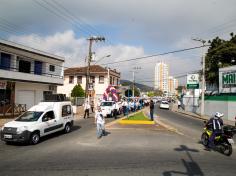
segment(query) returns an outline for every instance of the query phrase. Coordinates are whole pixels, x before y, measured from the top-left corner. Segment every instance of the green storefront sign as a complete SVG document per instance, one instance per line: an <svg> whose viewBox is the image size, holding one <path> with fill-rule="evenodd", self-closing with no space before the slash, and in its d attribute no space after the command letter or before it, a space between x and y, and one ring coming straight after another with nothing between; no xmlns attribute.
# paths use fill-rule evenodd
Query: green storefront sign
<svg viewBox="0 0 236 176"><path fill-rule="evenodd" d="M199 74L188 74L187 77L187 89L199 89Z"/></svg>
<svg viewBox="0 0 236 176"><path fill-rule="evenodd" d="M222 84L223 88L234 87L236 87L236 72L231 73L233 72L229 73L223 73L222 76Z"/></svg>

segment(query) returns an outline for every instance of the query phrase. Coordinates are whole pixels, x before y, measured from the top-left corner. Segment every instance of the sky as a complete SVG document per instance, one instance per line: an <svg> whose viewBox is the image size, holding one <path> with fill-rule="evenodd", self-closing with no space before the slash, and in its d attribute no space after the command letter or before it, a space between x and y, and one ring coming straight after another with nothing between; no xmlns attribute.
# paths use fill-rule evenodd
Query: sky
<svg viewBox="0 0 236 176"><path fill-rule="evenodd" d="M0 36L1 38L65 57L65 67L85 66L85 59L88 55L88 42L87 38L91 36L101 36L105 37L105 42L101 42L93 43L92 51L95 52L94 59L97 60L103 59L98 63L104 66L116 69L121 72L121 78L124 79L132 80L132 71L135 71L136 82L153 85L155 63L162 61L169 65L171 75L178 76L200 69L202 52L206 52L208 48L194 50L128 62L107 65L107 63L167 52L201 45L201 43L191 40L194 38L200 38L208 41L218 36L225 39L229 39L229 33L232 32L236 33L236 0L83 0L0 0ZM185 84L184 76L180 81L181 84ZM135 67L142 67L136 71ZM104 57L108 55L112 55L109 57Z"/></svg>

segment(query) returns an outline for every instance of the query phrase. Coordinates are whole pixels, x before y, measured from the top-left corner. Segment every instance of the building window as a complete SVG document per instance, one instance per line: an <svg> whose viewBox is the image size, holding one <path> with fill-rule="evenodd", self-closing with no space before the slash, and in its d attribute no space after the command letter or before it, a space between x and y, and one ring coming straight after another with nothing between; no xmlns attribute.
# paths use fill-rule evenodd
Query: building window
<svg viewBox="0 0 236 176"><path fill-rule="evenodd" d="M38 75L42 75L42 62L40 61L35 61L34 64L34 74Z"/></svg>
<svg viewBox="0 0 236 176"><path fill-rule="evenodd" d="M19 60L19 72L27 73L31 73L31 62L23 60Z"/></svg>
<svg viewBox="0 0 236 176"><path fill-rule="evenodd" d="M9 70L10 70L11 60L11 55L10 54L2 53L1 52L0 63L0 69Z"/></svg>
<svg viewBox="0 0 236 176"><path fill-rule="evenodd" d="M72 84L74 83L74 76L69 76L69 83Z"/></svg>
<svg viewBox="0 0 236 176"><path fill-rule="evenodd" d="M93 83L95 83L95 76L91 76L90 78L90 82Z"/></svg>
<svg viewBox="0 0 236 176"><path fill-rule="evenodd" d="M62 108L62 117L64 117L72 114L71 107L70 105L64 105Z"/></svg>
<svg viewBox="0 0 236 176"><path fill-rule="evenodd" d="M112 77L110 77L110 83L112 86Z"/></svg>
<svg viewBox="0 0 236 176"><path fill-rule="evenodd" d="M77 82L78 84L82 84L82 76L77 76Z"/></svg>
<svg viewBox="0 0 236 176"><path fill-rule="evenodd" d="M104 84L104 76L99 76L99 82L100 84Z"/></svg>
<svg viewBox="0 0 236 176"><path fill-rule="evenodd" d="M53 65L49 65L49 71L54 72L55 72L55 66Z"/></svg>

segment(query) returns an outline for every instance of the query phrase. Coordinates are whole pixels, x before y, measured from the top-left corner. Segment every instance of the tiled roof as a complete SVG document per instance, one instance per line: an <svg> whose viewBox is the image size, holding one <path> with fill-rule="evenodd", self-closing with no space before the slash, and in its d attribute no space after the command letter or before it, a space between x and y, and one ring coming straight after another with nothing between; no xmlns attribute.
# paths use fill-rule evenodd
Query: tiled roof
<svg viewBox="0 0 236 176"><path fill-rule="evenodd" d="M64 70L64 74L67 75L72 74L76 74L80 73L85 74L87 70L87 67L75 67L73 68L69 68ZM90 67L90 73L107 73L107 69L102 67L98 65L93 65L91 66Z"/></svg>

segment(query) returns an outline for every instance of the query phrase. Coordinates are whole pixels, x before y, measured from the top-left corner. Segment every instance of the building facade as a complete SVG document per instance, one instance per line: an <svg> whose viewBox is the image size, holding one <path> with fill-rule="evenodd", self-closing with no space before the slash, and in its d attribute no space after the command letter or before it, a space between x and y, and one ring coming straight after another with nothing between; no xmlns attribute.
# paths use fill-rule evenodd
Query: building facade
<svg viewBox="0 0 236 176"><path fill-rule="evenodd" d="M118 86L120 83L120 73L115 70L107 68L104 68L98 65L93 65L91 66L90 67L90 80L89 95L95 99L102 98L103 94L108 86L110 85L114 86ZM58 86L57 90L59 94L60 93L66 94L67 97L71 97L71 92L75 85L80 84L85 91L86 87L86 73L87 67L77 67L75 68L69 68L64 71L64 85L62 86Z"/></svg>
<svg viewBox="0 0 236 176"><path fill-rule="evenodd" d="M178 94L176 89L178 88L178 80L173 77L174 76L169 76L168 83L168 92L169 96L173 96Z"/></svg>
<svg viewBox="0 0 236 176"><path fill-rule="evenodd" d="M41 101L42 101L44 96L49 93L56 93L56 89L57 85L63 85L63 68L64 58L57 56L44 52L28 47L4 40L0 40L0 86L0 103L1 101L0 110L2 112L4 108L10 110L12 105L25 104L27 109Z"/></svg>
<svg viewBox="0 0 236 176"><path fill-rule="evenodd" d="M169 69L168 65L162 62L158 62L160 63L156 63L155 68L155 76L154 85L155 83L154 88L157 89L158 89L164 92L165 93L169 92L168 91L168 83L169 73Z"/></svg>

